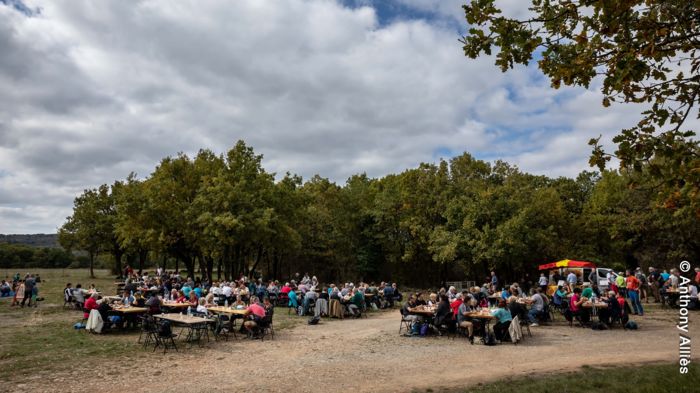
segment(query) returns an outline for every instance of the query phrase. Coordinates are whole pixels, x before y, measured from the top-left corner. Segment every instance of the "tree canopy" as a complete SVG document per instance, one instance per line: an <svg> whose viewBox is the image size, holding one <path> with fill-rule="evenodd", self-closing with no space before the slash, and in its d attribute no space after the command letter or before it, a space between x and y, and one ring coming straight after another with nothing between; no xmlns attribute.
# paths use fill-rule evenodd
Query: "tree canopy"
<svg viewBox="0 0 700 393"><path fill-rule="evenodd" d="M464 6L469 33L462 40L466 56L474 58L495 53L495 63L504 72L518 64L526 65L535 58L541 71L549 77L553 88L559 88L562 84L588 87L595 78L601 78L602 105L607 107L616 102L643 104L645 109L640 120L614 137L617 148L614 153L606 153L600 142L600 137L591 139L593 150L590 163L602 170L611 157L619 158L621 168L633 172L644 172L656 180L655 187L660 190L659 202L670 209L689 209L696 217L700 217L700 149L693 130L683 129L688 116L700 116L696 105L700 99L700 59L697 52L700 47L700 2L684 0L639 0L617 1L595 0L531 0L531 18L521 20L505 17L494 0L474 0Z"/></svg>
<svg viewBox="0 0 700 393"><path fill-rule="evenodd" d="M526 273L536 274L537 264L565 258L591 260L605 266L665 266L683 259L697 259L700 253L697 236L699 223L690 216L676 217L670 210L657 208L652 187L628 188L631 175L623 171L583 172L576 178L551 178L524 173L506 162L486 163L466 153L446 161L425 164L377 179L363 174L353 175L342 185L317 175L305 181L289 173L279 177L263 169L262 158L241 140L223 156L202 149L194 158L183 154L164 158L150 175L140 180L133 174L121 181L86 191L76 198L73 212L60 231L61 244L69 248L86 250L93 258L99 253L112 255L117 273L124 259L132 264L138 259L141 268L159 264L175 270L181 262L188 275L230 279L242 273L282 279L292 277L295 272L310 272L325 281L348 280L396 280L408 285L432 285L450 279L480 280L493 268L506 279L518 279ZM633 176L642 187L654 181L646 172Z"/></svg>

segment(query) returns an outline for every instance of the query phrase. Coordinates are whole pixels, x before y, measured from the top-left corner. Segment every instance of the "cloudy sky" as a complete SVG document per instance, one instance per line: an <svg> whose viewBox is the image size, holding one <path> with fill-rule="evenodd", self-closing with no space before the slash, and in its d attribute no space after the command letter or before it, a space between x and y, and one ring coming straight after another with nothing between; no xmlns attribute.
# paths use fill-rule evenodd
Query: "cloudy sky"
<svg viewBox="0 0 700 393"><path fill-rule="evenodd" d="M589 139L602 134L606 141L620 129L635 124L640 108L618 106L603 109L597 87L552 90L534 65L503 74L493 64L493 58L467 59L458 40L466 28L460 0L349 0L345 1L257 0L160 1L0 0L0 233L54 232L71 212L73 198L84 189L126 177L132 171L146 177L161 158L181 152L192 153L203 147L223 153L241 138L263 155L266 170L279 173L290 171L308 178L317 173L342 183L351 174L365 172L374 177L467 152L486 160L505 159L526 171L553 176L573 176L588 167ZM524 0L500 1L505 14L516 16L527 13Z"/></svg>

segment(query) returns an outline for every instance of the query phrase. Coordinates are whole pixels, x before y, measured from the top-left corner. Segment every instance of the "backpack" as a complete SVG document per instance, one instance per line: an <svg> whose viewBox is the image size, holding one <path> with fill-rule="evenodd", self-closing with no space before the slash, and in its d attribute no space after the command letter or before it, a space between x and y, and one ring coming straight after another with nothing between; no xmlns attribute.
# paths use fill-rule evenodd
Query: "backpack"
<svg viewBox="0 0 700 393"><path fill-rule="evenodd" d="M489 346L494 346L496 345L496 341L495 338L493 334L489 333L485 339L484 341L484 345Z"/></svg>
<svg viewBox="0 0 700 393"><path fill-rule="evenodd" d="M317 325L319 323L320 319L320 317L318 316L314 316L307 321L308 325Z"/></svg>
<svg viewBox="0 0 700 393"><path fill-rule="evenodd" d="M600 322L596 322L591 325L591 329L594 330L607 330L607 326L604 323Z"/></svg>
<svg viewBox="0 0 700 393"><path fill-rule="evenodd" d="M429 326L429 324L427 323L425 323L420 326L420 336L426 336L428 332Z"/></svg>
<svg viewBox="0 0 700 393"><path fill-rule="evenodd" d="M420 333L421 325L418 323L413 323L411 326L411 334L414 335L420 335Z"/></svg>
<svg viewBox="0 0 700 393"><path fill-rule="evenodd" d="M168 337L172 335L172 331L170 322L166 320L162 321L159 327L159 331L158 332L159 336L164 337Z"/></svg>
<svg viewBox="0 0 700 393"><path fill-rule="evenodd" d="M304 310L302 306L299 306L297 310L297 312L299 316L303 316L304 314Z"/></svg>

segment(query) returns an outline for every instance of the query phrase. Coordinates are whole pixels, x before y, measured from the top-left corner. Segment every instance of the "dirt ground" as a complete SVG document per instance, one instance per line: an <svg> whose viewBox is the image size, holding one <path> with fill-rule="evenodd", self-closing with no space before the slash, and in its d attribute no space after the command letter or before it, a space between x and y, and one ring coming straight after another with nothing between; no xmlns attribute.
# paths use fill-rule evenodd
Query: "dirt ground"
<svg viewBox="0 0 700 393"><path fill-rule="evenodd" d="M678 358L678 333L673 320L678 318L675 310L657 310L635 319L640 325L639 331L594 331L582 328L571 328L561 321L531 329L533 336L517 346L509 343L491 347L476 344L472 346L463 338L430 337L426 338L398 336L400 314L397 310L372 314L369 318L338 321L325 321L315 326L302 325L279 332L272 341L244 340L209 343L205 349L187 349L157 357L155 363L138 352L129 357L104 364L78 364L70 372L36 376L9 388L15 391L50 392L65 391L126 392L186 392L231 391L241 389L259 392L311 392L344 391L401 392L418 390L465 387L509 376L575 370L585 365L638 364L642 367L645 362L676 362ZM691 337L700 337L700 324L696 313L691 316Z"/></svg>

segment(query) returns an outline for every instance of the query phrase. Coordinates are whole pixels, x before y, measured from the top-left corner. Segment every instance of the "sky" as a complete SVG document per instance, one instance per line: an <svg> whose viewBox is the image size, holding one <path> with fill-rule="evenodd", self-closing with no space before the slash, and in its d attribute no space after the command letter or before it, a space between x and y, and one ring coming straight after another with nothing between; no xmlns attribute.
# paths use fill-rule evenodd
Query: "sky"
<svg viewBox="0 0 700 393"><path fill-rule="evenodd" d="M485 161L503 159L530 173L571 177L590 168L588 139L602 135L607 147L618 130L636 124L641 108L619 105L603 109L598 86L554 89L533 63L502 74L490 57L467 59L458 40L467 28L460 0L274 0L141 1L39 0L0 0L0 233L53 233L71 213L73 200L82 190L125 178L131 171L146 178L162 158L182 152L193 154L203 147L222 154L241 139L265 156L262 164L270 173L297 173L307 179L317 173L342 184L351 175L364 172L375 178L467 152ZM498 1L506 16L527 16L527 0Z"/></svg>

